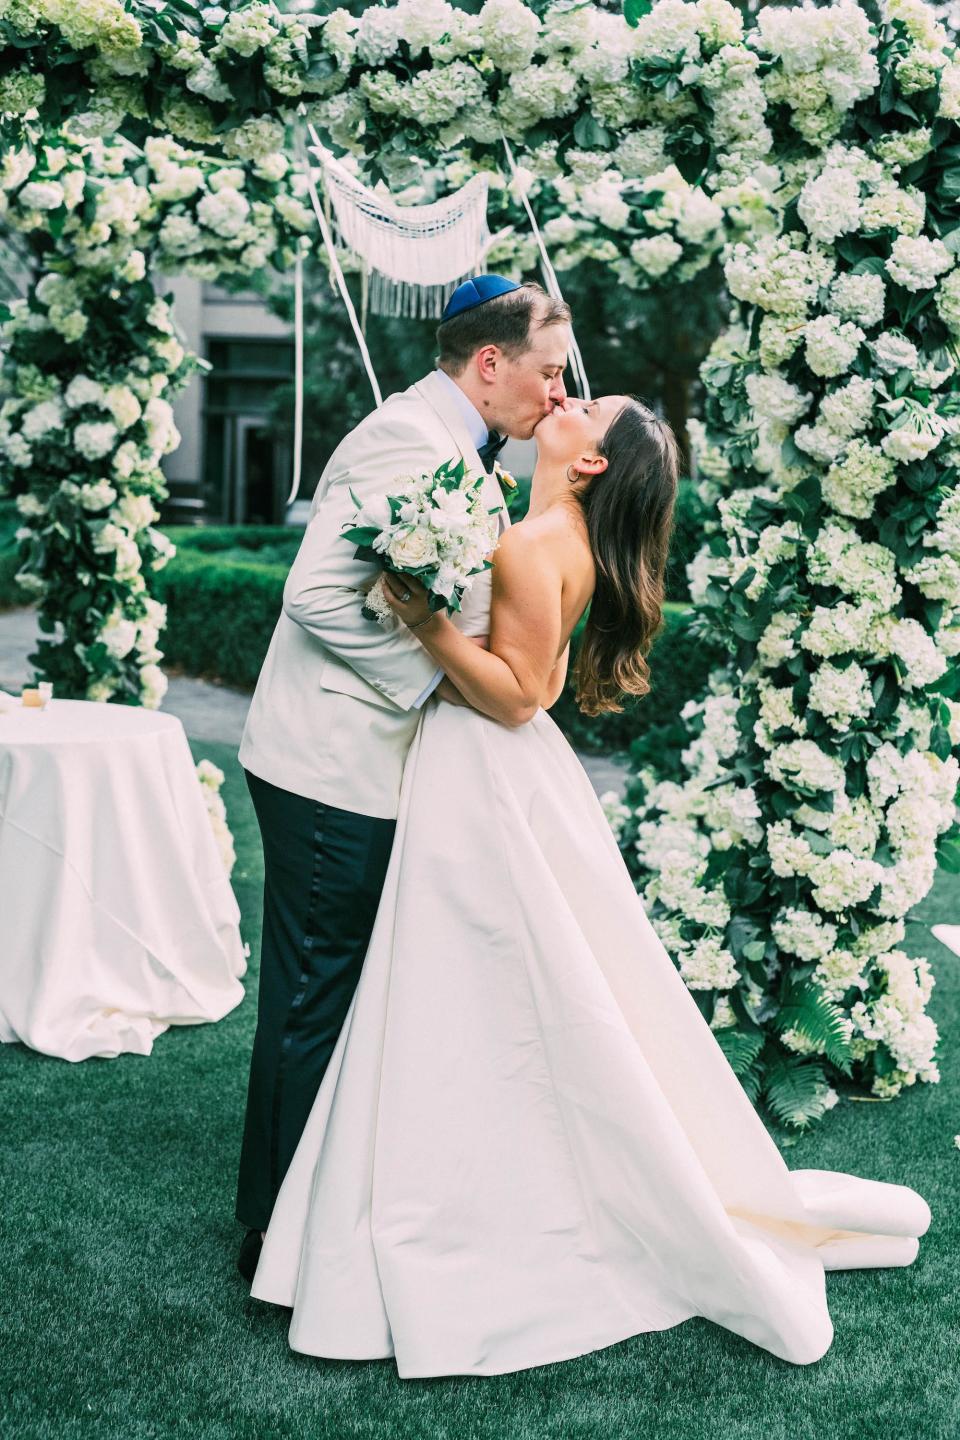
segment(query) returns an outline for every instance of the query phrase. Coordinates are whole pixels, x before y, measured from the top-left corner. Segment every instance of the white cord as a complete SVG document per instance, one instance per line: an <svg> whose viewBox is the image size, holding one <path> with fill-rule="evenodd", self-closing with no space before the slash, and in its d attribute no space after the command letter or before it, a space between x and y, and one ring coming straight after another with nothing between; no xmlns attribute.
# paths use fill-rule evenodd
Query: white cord
<svg viewBox="0 0 960 1440"><path fill-rule="evenodd" d="M291 488L287 503L288 508L293 502L299 489L302 464L304 378L304 329L303 306L303 254L298 238L295 266L294 320L295 324L295 403L292 477Z"/></svg>
<svg viewBox="0 0 960 1440"><path fill-rule="evenodd" d="M526 194L518 185L519 197L526 212L541 255L541 270L547 292L555 298L560 300L564 298L534 213ZM571 325L571 366L581 398L588 400L592 399L590 388L580 350ZM501 135L511 173L516 177L517 169L513 154L506 136L501 127Z"/></svg>
<svg viewBox="0 0 960 1440"><path fill-rule="evenodd" d="M311 200L334 276L353 328L374 396L376 405L379 409L384 402L366 342L337 256L330 229L318 195L311 165L302 142L302 136L298 130L297 145L299 155L302 160ZM315 144L320 146L320 141L312 124L308 120L307 127Z"/></svg>

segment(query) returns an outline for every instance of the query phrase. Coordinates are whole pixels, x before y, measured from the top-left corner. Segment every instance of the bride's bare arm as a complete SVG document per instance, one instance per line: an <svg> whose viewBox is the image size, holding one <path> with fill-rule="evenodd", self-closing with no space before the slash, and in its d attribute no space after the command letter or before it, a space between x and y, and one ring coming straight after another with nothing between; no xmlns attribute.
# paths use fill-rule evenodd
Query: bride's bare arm
<svg viewBox="0 0 960 1440"><path fill-rule="evenodd" d="M440 611L423 623L419 623L428 613L422 587L417 587L411 602L401 604L392 585L401 586L388 575L388 590L395 613L415 628L413 632L470 706L507 725L518 726L533 718L551 691L561 637L561 575L548 546L525 537L519 525L502 536L494 560L489 650L482 649L459 631Z"/></svg>

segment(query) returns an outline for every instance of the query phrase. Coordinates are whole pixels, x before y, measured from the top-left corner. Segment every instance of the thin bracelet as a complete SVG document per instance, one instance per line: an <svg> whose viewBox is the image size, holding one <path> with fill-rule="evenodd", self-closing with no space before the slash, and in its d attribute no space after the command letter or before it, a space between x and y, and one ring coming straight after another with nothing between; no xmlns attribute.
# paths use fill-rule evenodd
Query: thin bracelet
<svg viewBox="0 0 960 1440"><path fill-rule="evenodd" d="M429 621L433 619L436 612L431 611L425 619L412 625L408 625L408 630L414 630L429 622Z"/></svg>

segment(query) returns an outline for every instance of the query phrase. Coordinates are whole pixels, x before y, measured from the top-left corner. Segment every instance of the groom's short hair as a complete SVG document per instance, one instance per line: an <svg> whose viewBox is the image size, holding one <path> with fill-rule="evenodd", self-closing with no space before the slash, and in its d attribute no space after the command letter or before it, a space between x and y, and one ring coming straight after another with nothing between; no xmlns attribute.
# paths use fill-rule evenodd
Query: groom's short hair
<svg viewBox="0 0 960 1440"><path fill-rule="evenodd" d="M516 359L530 349L532 333L548 325L571 322L572 314L567 302L553 298L537 282L526 282L518 288L492 298L439 324L435 333L439 350L435 363L452 375L459 375L476 351L486 345L495 344L511 359Z"/></svg>

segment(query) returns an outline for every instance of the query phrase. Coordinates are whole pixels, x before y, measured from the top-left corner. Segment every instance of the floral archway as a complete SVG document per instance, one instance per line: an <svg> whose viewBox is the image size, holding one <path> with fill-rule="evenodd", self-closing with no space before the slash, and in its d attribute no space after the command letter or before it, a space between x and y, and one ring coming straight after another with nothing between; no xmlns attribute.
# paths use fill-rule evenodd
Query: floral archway
<svg viewBox="0 0 960 1440"><path fill-rule="evenodd" d="M37 597L43 631L38 665L66 694L158 705L163 614L149 583L172 549L155 525L165 486L158 462L178 444L169 399L200 362L185 353L153 274L178 272L231 283L269 265L286 270L313 222L287 148L298 107L361 174L401 186L426 164L452 189L480 166L490 170L497 223L511 229L487 263L521 275L536 258L518 203L523 190L537 210L556 268L598 264L634 290L681 284L721 256L732 314L701 368L708 405L693 429L700 488L717 517L689 572L702 626L727 639L730 658L683 714L690 732L682 784L642 773L615 820L659 933L748 1090L785 1126L807 1126L838 1101L837 1082L882 1098L938 1076L929 964L903 952L904 916L929 890L938 861L955 866L960 707L952 658L960 651L960 501L956 339L960 332L960 57L921 0L761 10L751 29L727 0L627 0L623 16L583 0L489 0L473 15L438 0L408 0L320 17L283 14L267 2L198 9L187 0L1 0L2 217L28 247L40 274L28 297L5 308L0 483L21 512L22 581ZM504 135L518 158L511 179L501 164Z"/></svg>

